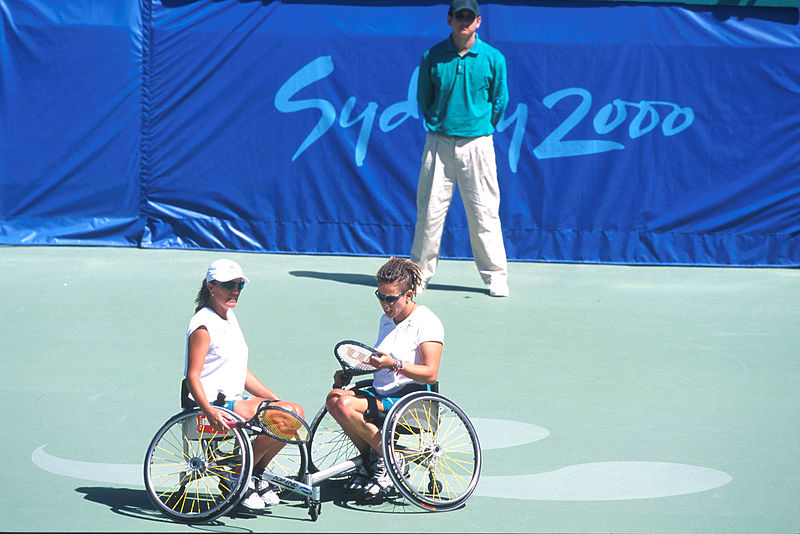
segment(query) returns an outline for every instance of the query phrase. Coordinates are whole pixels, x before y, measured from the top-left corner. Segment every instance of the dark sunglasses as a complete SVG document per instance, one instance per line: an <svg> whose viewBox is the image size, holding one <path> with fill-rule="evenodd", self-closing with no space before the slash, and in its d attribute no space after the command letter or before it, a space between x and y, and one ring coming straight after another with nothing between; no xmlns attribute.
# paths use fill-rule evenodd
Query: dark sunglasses
<svg viewBox="0 0 800 534"><path fill-rule="evenodd" d="M382 295L376 289L375 294L380 302L384 302L390 304L394 304L398 299L402 297L405 293L397 295L392 296Z"/></svg>
<svg viewBox="0 0 800 534"><path fill-rule="evenodd" d="M224 282L214 281L218 284L224 288L230 290L232 290L237 287L239 291L242 291L245 286L245 281L235 281L231 280L233 281L228 281Z"/></svg>
<svg viewBox="0 0 800 534"><path fill-rule="evenodd" d="M476 19L476 15L474 12L467 10L461 10L453 15L455 19L461 21L472 22Z"/></svg>

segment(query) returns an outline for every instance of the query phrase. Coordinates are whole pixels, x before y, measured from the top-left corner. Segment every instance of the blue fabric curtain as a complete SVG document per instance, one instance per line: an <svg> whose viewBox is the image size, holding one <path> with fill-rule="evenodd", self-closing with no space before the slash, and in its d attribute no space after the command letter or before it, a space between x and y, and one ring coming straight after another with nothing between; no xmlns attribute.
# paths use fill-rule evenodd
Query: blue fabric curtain
<svg viewBox="0 0 800 534"><path fill-rule="evenodd" d="M76 244L219 249L320 254L408 255L413 235L417 173L425 134L415 101L416 68L422 51L448 36L445 2L257 2L241 0L84 1L0 0L2 49L0 68L0 244ZM800 265L800 29L796 8L736 8L606 3L482 2L480 36L507 56L511 101L495 138L501 190L501 215L510 260L701 265ZM456 196L447 219L442 256L465 259L471 256L462 204Z"/></svg>

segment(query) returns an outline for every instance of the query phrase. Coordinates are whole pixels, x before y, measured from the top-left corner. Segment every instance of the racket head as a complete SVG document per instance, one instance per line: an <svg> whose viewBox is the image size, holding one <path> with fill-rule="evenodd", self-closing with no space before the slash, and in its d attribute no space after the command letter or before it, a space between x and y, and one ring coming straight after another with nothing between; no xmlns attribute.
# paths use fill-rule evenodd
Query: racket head
<svg viewBox="0 0 800 534"><path fill-rule="evenodd" d="M351 340L343 340L336 344L334 348L334 355L344 371L350 376L355 376L374 373L380 369L373 366L369 363L370 356L381 356L373 347Z"/></svg>
<svg viewBox="0 0 800 534"><path fill-rule="evenodd" d="M256 415L255 419L259 427L266 435L288 444L303 444L307 442L310 436L310 429L306 421L290 410L280 407L271 402L267 401L260 405Z"/></svg>

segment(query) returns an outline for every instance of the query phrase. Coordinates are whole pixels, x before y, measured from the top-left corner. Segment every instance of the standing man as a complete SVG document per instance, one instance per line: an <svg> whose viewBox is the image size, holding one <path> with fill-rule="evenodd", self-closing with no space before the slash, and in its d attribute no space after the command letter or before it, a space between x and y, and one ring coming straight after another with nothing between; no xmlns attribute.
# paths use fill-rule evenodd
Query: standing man
<svg viewBox="0 0 800 534"><path fill-rule="evenodd" d="M450 36L424 53L420 63L417 100L425 120L427 133L419 179L417 197L417 218L411 258L422 270L422 290L436 270L445 218L457 184L466 210L473 256L484 283L488 285L489 295L499 297L508 296L507 261L499 215L499 191L492 134L508 102L505 58L498 50L480 40L476 32L481 23L477 0L453 0L447 15L447 24L453 29Z"/></svg>

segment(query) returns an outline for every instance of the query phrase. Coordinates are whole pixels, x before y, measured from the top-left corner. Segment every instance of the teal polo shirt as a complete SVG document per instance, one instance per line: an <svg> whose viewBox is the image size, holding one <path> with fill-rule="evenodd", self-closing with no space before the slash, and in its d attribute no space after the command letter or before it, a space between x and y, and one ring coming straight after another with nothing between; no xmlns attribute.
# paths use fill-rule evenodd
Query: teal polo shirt
<svg viewBox="0 0 800 534"><path fill-rule="evenodd" d="M508 102L506 62L501 52L479 39L476 34L476 40L471 49L462 57L458 53L450 37L429 49L423 54L420 64L417 93L417 101L425 120L425 126L428 131L463 137L475 137L492 134Z"/></svg>

